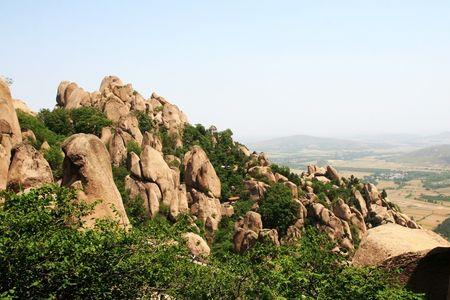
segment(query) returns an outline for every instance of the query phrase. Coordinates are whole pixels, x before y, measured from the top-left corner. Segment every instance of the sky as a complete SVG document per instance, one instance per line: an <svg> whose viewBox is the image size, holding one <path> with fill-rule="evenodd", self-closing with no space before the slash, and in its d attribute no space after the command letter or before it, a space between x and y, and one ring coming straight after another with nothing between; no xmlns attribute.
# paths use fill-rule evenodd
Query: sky
<svg viewBox="0 0 450 300"><path fill-rule="evenodd" d="M115 74L148 98L153 90L181 108L187 115L191 123L214 124L220 129L231 128L237 137L254 139L299 134L326 136L342 136L364 134L413 133L427 134L450 130L450 2L429 0L325 1L249 1L20 1L0 1L0 74L13 79L12 91L15 98L23 99L35 110L54 107L57 86L61 80L74 81L88 91L98 90L102 77Z"/></svg>

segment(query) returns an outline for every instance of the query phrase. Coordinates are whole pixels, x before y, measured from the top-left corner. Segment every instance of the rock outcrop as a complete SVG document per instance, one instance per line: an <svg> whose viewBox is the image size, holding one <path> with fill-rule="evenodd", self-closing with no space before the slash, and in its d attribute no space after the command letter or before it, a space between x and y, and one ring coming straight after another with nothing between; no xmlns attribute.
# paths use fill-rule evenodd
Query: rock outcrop
<svg viewBox="0 0 450 300"><path fill-rule="evenodd" d="M192 255L196 256L201 256L206 257L210 255L210 248L204 239L200 236L194 233L190 232L183 234L183 237L186 241L186 245Z"/></svg>
<svg viewBox="0 0 450 300"><path fill-rule="evenodd" d="M93 135L85 134L75 134L70 137L63 143L62 148L65 154L64 164L64 172L62 180L62 186L73 187L82 187L78 192L78 197L88 203L99 201L91 215L87 216L85 219L86 226L91 227L95 224L95 220L101 218L111 218L118 221L123 227L129 227L130 224L123 205L121 196L115 184L113 179L110 158L105 146L99 138Z"/></svg>
<svg viewBox="0 0 450 300"><path fill-rule="evenodd" d="M188 189L195 189L216 198L220 198L221 192L221 184L219 179L216 173L205 152L198 146L194 146L190 151L186 153L184 157L185 175L185 179L186 185Z"/></svg>
<svg viewBox="0 0 450 300"><path fill-rule="evenodd" d="M40 152L35 149L29 144L21 144L12 151L12 156L11 163L9 167L8 178L8 188L9 188L17 192L22 190L26 190L30 188L36 188L48 183L53 183L53 177L51 169L48 163Z"/></svg>

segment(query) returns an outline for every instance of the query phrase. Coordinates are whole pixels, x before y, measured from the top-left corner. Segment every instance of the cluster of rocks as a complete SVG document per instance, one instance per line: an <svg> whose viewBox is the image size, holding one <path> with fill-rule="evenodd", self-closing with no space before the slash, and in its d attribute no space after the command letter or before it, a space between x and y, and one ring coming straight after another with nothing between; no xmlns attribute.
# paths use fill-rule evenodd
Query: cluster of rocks
<svg viewBox="0 0 450 300"><path fill-rule="evenodd" d="M112 126L103 128L100 138L93 135L77 134L68 138L62 145L64 156L62 186L76 188L79 198L91 203L99 201L93 213L85 218L86 226L92 226L98 218L113 218L125 227L130 226L120 194L113 180L112 167L125 164L130 173L125 179L124 185L132 198L139 196L143 199L147 215L150 219L162 211L172 220L176 220L180 214L189 214L192 221L199 219L204 223L208 233L213 236L223 216L234 215L233 203L240 200L236 194L229 202L221 203L221 182L205 151L199 146L192 146L182 160L176 156L163 154L163 144L158 132L165 129L174 139L174 147L182 147L182 131L187 123L187 118L176 106L154 93L147 100L130 86L114 76L108 76L103 79L99 90L90 94L74 83L63 81L57 89L57 106L67 109L93 107L101 111L113 122ZM311 165L300 176L298 185L280 173L274 172L268 159L263 153L252 153L243 145L235 144L246 158L244 188L254 203L250 212L235 222L233 241L235 252L243 253L259 242L269 242L276 245L294 243L302 236L303 229L307 221L326 234L338 244L336 251L350 252L354 250L356 241L363 239L371 229L388 224L397 224L405 228L420 229L419 225L406 215L398 211L394 205L371 184L361 184L353 178L343 178L331 165L325 168ZM12 98L7 84L0 81L0 172L0 189L8 188L19 191L54 182L51 169L41 152L33 148L34 134L30 130L21 132L15 108L31 113L23 103ZM274 228L264 228L258 208L269 187L276 183L284 184L290 191L297 208L296 219L282 238ZM315 182L327 185L333 189L347 188L352 190L352 199L330 199L314 190ZM195 233L188 233L185 237L188 247L194 255L208 255L210 251L207 243ZM141 132L136 113L144 113L155 122L153 131ZM131 152L126 148L131 141L141 148L140 153ZM209 130L213 134L217 130L212 126ZM48 144L44 143L42 149L48 148ZM215 135L211 134L214 143Z"/></svg>
<svg viewBox="0 0 450 300"><path fill-rule="evenodd" d="M53 177L50 166L41 153L34 148L30 143L36 139L32 131L27 131L22 132L20 127L15 109L15 100L12 99L8 84L0 79L0 190L8 188L17 192L40 186L46 183L53 182Z"/></svg>

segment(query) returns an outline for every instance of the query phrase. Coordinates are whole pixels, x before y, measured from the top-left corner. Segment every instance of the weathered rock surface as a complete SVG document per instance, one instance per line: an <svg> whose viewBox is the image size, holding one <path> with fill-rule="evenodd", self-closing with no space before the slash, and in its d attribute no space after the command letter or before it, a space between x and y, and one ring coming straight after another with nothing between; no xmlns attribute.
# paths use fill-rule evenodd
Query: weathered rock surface
<svg viewBox="0 0 450 300"><path fill-rule="evenodd" d="M450 243L440 236L432 231L421 229L411 229L392 223L388 223L368 230L353 258L353 263L357 265L366 266L376 266L381 264L387 260L396 257L409 253L416 253L424 251L429 251L437 247L450 247Z"/></svg>
<svg viewBox="0 0 450 300"><path fill-rule="evenodd" d="M216 198L220 198L221 192L221 184L219 179L215 171L206 154L200 146L194 146L190 151L186 153L184 157L185 175L185 179L186 185L188 189L195 189Z"/></svg>
<svg viewBox="0 0 450 300"><path fill-rule="evenodd" d="M248 211L244 217L239 219L235 224L233 240L234 251L238 253L243 253L252 247L257 241L259 237L259 233L263 228L261 217L261 215L255 212Z"/></svg>
<svg viewBox="0 0 450 300"><path fill-rule="evenodd" d="M191 203L190 210L192 214L196 216L205 223L206 228L211 231L216 231L220 222L222 216L221 213L222 208L219 199L207 196L207 195L194 189L190 190Z"/></svg>
<svg viewBox="0 0 450 300"><path fill-rule="evenodd" d="M204 239L200 236L194 233L190 232L183 234L183 237L186 241L186 245L190 252L195 256L203 256L205 257L210 255L210 248Z"/></svg>
<svg viewBox="0 0 450 300"><path fill-rule="evenodd" d="M0 135L2 135L2 139L8 137L10 138L12 147L19 145L22 141L22 136L21 131L16 112L14 108L9 87L5 82L0 79Z"/></svg>
<svg viewBox="0 0 450 300"><path fill-rule="evenodd" d="M93 135L85 134L75 134L67 139L63 144L62 148L65 154L64 164L64 172L61 185L69 187L81 183L82 189L78 196L89 203L99 200L101 201L95 208L92 214L85 218L86 226L91 227L95 224L95 219L106 218L111 218L119 221L122 226L127 227L130 225L123 204L121 196L114 182L112 174L110 158L105 146L99 138Z"/></svg>
<svg viewBox="0 0 450 300"><path fill-rule="evenodd" d="M53 175L50 166L41 153L28 144L22 144L13 150L12 155L11 163L9 167L8 178L8 187L15 191L25 190L31 188L39 187L45 184L53 182Z"/></svg>

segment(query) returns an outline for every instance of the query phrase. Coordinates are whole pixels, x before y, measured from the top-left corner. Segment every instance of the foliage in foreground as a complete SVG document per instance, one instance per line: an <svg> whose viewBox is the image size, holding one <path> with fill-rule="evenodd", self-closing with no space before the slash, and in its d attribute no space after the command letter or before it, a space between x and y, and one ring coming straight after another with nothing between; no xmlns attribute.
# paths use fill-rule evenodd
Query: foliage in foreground
<svg viewBox="0 0 450 300"><path fill-rule="evenodd" d="M118 298L123 299L150 298L151 294L156 292L169 294L178 299L273 299L278 297L312 299L421 299L420 297L392 284L391 276L375 269L362 269L346 266L340 257L329 251L333 246L324 235L320 235L312 229L308 229L298 245L277 248L261 244L241 257L222 248L221 256L213 254L207 265L194 264L184 247L184 242L180 239L181 233L191 230L183 217L176 224L170 224L165 218L157 217L144 226L126 231L110 220L101 220L94 229L82 229L82 217L87 215L93 207L77 201L74 191L54 186L47 186L21 195L2 193L6 203L0 207L0 286L0 296L7 298L74 298L93 299Z"/></svg>

